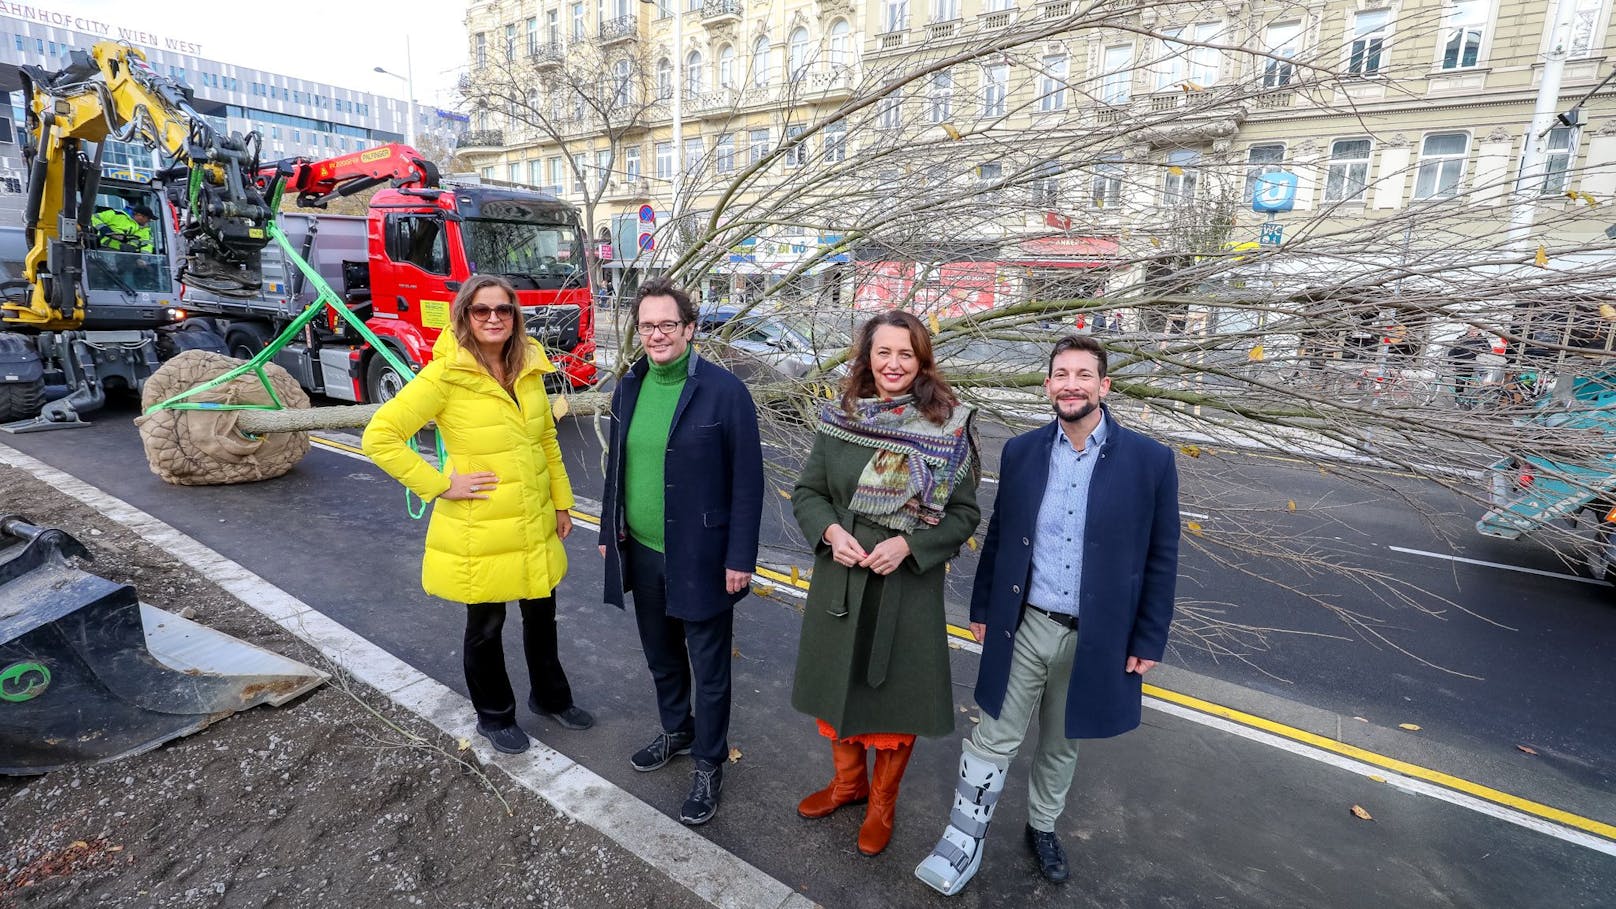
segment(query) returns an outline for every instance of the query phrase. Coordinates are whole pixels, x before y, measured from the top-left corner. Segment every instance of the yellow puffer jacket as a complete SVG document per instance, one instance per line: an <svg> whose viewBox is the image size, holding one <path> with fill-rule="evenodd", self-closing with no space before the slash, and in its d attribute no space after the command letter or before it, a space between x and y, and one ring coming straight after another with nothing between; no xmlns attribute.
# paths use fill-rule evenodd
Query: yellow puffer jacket
<svg viewBox="0 0 1616 909"><path fill-rule="evenodd" d="M564 547L557 535L555 511L575 505L542 376L556 370L536 341L529 340L529 362L515 384L518 405L454 338L452 332L444 330L434 348L433 360L372 418L363 436L363 450L375 463L424 500L433 501L450 487L450 473L494 472L499 481L486 500L438 500L433 505L422 568L422 587L431 595L466 603L499 602L550 596L568 569ZM443 435L449 461L440 473L407 447L407 440L433 419Z"/></svg>

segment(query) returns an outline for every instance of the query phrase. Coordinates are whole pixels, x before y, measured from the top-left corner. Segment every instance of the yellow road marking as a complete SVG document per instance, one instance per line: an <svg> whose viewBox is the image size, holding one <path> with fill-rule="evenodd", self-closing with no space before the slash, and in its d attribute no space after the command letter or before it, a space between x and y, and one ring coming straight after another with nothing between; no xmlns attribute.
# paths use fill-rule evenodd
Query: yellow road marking
<svg viewBox="0 0 1616 909"><path fill-rule="evenodd" d="M1142 688L1145 694L1191 709L1421 780L1432 783L1557 823L1616 841L1616 826L1575 814L1448 774L1360 748L1258 716L1146 683ZM787 574L759 566L754 571L758 576L802 590L809 590L809 581L800 577L795 580ZM945 626L950 636L975 644L976 640L968 628L949 624ZM320 437L313 437L320 444L359 454L361 449ZM599 516L576 509L568 510L572 516L598 527Z"/></svg>
<svg viewBox="0 0 1616 909"><path fill-rule="evenodd" d="M349 445L345 443L322 437L316 436L311 436L311 441L320 445L359 455L365 454L360 448Z"/></svg>

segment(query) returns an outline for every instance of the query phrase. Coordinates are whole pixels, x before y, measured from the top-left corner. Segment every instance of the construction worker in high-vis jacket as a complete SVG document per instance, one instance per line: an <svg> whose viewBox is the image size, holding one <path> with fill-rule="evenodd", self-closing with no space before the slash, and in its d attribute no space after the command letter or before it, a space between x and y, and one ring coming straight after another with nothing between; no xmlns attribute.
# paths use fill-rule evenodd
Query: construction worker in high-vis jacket
<svg viewBox="0 0 1616 909"><path fill-rule="evenodd" d="M153 215L151 209L144 205L137 205L131 215L111 208L95 214L92 222L100 247L104 249L148 253L154 250L150 226Z"/></svg>

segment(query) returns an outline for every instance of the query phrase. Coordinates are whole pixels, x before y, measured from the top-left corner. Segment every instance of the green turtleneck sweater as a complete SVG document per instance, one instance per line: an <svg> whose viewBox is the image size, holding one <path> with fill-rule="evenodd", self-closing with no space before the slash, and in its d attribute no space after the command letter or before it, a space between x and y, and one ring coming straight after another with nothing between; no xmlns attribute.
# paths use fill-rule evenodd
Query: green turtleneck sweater
<svg viewBox="0 0 1616 909"><path fill-rule="evenodd" d="M625 450L625 514L630 535L643 545L658 552L664 552L664 493L666 450L676 407L687 377L690 353L688 346L683 355L665 366L650 361L627 432Z"/></svg>

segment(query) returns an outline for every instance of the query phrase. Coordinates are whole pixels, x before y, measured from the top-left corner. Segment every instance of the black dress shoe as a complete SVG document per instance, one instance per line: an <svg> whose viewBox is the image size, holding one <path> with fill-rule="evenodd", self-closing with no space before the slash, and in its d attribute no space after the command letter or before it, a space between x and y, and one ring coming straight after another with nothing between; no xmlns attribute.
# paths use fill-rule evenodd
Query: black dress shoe
<svg viewBox="0 0 1616 909"><path fill-rule="evenodd" d="M1062 883L1069 878L1069 869L1064 851L1055 832L1045 832L1036 830L1029 825L1026 828L1026 841L1038 864L1040 871L1044 878L1053 883Z"/></svg>

